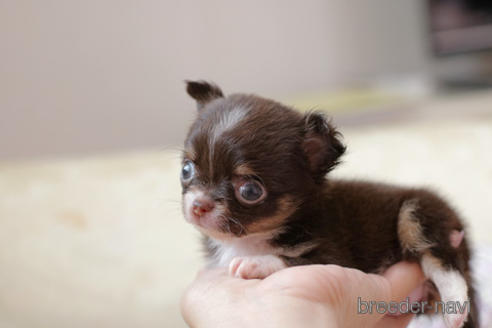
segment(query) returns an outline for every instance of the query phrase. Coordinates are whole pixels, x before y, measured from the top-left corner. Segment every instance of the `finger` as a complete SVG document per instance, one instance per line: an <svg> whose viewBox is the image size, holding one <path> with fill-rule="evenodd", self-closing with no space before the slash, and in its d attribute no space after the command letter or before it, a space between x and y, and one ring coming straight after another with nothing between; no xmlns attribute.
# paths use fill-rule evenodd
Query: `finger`
<svg viewBox="0 0 492 328"><path fill-rule="evenodd" d="M369 300L376 300L377 297L387 305L392 301L399 302L409 295L412 291L421 286L425 279L418 265L406 262L402 262L396 264L391 267L384 273L383 277L375 275L369 275L372 279L372 283L366 285L373 287L368 290L372 298ZM406 327L414 315L407 314L396 316L385 316L386 311L376 312L369 318L366 316L365 320L369 319L370 321L377 320L377 327ZM384 285L377 278L384 280L388 287L388 292L385 299Z"/></svg>
<svg viewBox="0 0 492 328"><path fill-rule="evenodd" d="M426 279L419 265L415 263L404 262L400 262L390 267L383 275L389 282L391 286L391 300L396 302L403 300L422 285Z"/></svg>
<svg viewBox="0 0 492 328"><path fill-rule="evenodd" d="M380 305L388 303L391 297L391 286L388 280L384 277L373 274L367 274L355 269L344 269L344 278L340 283L343 289L343 297L340 298L338 304L331 304L337 309L337 313L341 314L338 319L340 327L375 327L384 315L386 313L381 311ZM350 322L347 321L349 317Z"/></svg>

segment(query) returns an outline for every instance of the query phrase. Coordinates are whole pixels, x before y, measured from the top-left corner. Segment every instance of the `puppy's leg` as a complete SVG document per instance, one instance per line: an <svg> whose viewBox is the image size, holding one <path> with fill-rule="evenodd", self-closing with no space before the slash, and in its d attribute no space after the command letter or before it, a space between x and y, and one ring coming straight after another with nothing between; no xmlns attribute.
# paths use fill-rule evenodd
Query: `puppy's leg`
<svg viewBox="0 0 492 328"><path fill-rule="evenodd" d="M475 310L474 295L469 267L469 251L464 234L464 228L454 212L438 197L428 192L421 192L417 197L403 203L400 211L398 225L398 234L404 257L410 259L416 259L420 261L424 274L433 281L439 292L442 300L437 309L444 317L445 322L448 328L459 328L464 327L469 328L478 327Z"/></svg>
<svg viewBox="0 0 492 328"><path fill-rule="evenodd" d="M436 309L444 314L444 319L447 327L452 328L462 327L468 315L468 308L467 303L469 302L468 295L468 286L462 274L457 270L443 267L442 261L429 253L427 253L422 256L421 263L424 274L432 280L440 293L441 301ZM463 311L458 310L458 305L463 307Z"/></svg>

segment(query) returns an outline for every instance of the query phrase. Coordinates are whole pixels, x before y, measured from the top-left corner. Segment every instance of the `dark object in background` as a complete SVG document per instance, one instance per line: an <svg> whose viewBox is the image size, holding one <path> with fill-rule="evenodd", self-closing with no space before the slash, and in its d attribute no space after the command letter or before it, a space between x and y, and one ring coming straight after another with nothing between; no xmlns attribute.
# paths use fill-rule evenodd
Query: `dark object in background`
<svg viewBox="0 0 492 328"><path fill-rule="evenodd" d="M492 13L492 2L489 0L469 0L465 2L465 4L470 10L475 11L480 11L485 12Z"/></svg>
<svg viewBox="0 0 492 328"><path fill-rule="evenodd" d="M492 88L492 1L488 0L428 0L429 39L433 53L436 58L433 71L437 85L442 91L451 92Z"/></svg>
<svg viewBox="0 0 492 328"><path fill-rule="evenodd" d="M429 0L429 13L431 40L435 54L440 56L492 49L492 2L483 0Z"/></svg>

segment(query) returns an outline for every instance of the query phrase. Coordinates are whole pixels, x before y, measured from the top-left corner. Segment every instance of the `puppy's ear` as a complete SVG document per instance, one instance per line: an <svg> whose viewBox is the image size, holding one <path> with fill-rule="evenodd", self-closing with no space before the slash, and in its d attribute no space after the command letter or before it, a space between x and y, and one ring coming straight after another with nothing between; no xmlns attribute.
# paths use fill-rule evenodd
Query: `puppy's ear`
<svg viewBox="0 0 492 328"><path fill-rule="evenodd" d="M306 156L310 170L317 181L322 181L325 175L339 163L339 158L345 152L346 148L341 141L341 135L327 119L322 113L310 112L304 115L304 126L305 132L302 144L303 150Z"/></svg>
<svg viewBox="0 0 492 328"><path fill-rule="evenodd" d="M221 89L216 85L202 80L198 81L190 81L185 81L187 85L186 90L189 95L196 100L198 110L200 110L209 102L215 99L223 97L223 93Z"/></svg>

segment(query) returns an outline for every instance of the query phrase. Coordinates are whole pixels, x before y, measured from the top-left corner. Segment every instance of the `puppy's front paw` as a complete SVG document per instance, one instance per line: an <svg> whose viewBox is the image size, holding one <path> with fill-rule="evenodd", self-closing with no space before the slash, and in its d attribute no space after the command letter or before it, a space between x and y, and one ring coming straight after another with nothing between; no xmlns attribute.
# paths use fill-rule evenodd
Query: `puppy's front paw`
<svg viewBox="0 0 492 328"><path fill-rule="evenodd" d="M286 268L286 264L278 257L273 255L265 255L261 256L256 256L236 257L231 260L229 267L229 275L245 279L262 279L279 270Z"/></svg>

